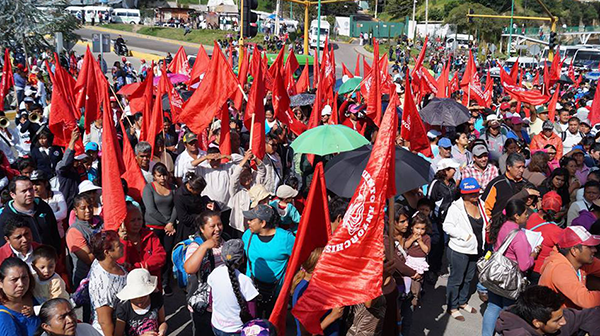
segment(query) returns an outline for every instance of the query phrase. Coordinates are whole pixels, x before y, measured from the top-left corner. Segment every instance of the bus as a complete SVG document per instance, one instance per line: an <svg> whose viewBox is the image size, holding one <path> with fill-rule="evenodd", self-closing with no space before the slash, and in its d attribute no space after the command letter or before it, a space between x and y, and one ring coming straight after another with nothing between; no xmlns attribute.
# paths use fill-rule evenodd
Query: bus
<svg viewBox="0 0 600 336"><path fill-rule="evenodd" d="M313 20L310 26L309 37L310 45L313 49L317 47L317 36L320 35L319 40L319 48L324 48L326 40L330 33L330 24L325 20L320 20L320 33L318 30L319 20Z"/></svg>
<svg viewBox="0 0 600 336"><path fill-rule="evenodd" d="M111 18L111 22L115 23L136 24L140 24L142 20L141 21L140 9L125 9L117 8L119 9L114 9Z"/></svg>

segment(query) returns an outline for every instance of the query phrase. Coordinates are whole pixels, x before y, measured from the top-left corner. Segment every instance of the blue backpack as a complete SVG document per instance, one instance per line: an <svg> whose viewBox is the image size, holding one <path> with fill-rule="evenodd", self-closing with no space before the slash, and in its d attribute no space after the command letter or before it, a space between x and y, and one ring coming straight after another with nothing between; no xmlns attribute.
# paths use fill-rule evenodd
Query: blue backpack
<svg viewBox="0 0 600 336"><path fill-rule="evenodd" d="M179 288L186 288L188 283L188 275L185 271L184 267L186 251L190 244L194 242L200 245L204 242L202 238L196 235L191 235L189 238L177 243L173 249L172 254L173 274L177 281Z"/></svg>

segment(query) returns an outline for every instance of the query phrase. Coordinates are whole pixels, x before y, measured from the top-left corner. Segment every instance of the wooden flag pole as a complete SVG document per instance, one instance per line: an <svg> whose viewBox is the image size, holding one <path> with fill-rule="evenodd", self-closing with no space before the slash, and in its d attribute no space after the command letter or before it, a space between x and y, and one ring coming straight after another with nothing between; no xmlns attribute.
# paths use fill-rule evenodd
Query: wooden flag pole
<svg viewBox="0 0 600 336"><path fill-rule="evenodd" d="M255 120L255 113L253 113L251 119L250 139L249 148L248 150L251 151L252 149L252 145L253 141L252 141L255 130L254 124Z"/></svg>
<svg viewBox="0 0 600 336"><path fill-rule="evenodd" d="M123 105L122 105L115 92L113 87L109 83L108 87L109 87L111 92L119 106L123 112L121 119L124 119L125 114ZM134 127L129 119L130 118L126 118L127 122L128 122L130 127Z"/></svg>
<svg viewBox="0 0 600 336"><path fill-rule="evenodd" d="M238 83L238 88L242 94L243 96L245 101L248 102L248 98L241 85L241 84Z"/></svg>

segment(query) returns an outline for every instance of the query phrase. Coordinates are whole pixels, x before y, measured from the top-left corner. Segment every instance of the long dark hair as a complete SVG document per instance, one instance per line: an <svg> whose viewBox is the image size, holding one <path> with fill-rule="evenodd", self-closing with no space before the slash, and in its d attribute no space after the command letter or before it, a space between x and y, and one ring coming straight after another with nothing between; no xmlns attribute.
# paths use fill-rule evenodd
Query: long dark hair
<svg viewBox="0 0 600 336"><path fill-rule="evenodd" d="M3 261L0 265L0 282L3 282L7 274L9 269L17 267L20 267L26 270L29 278L29 286L26 292L23 296L24 298L32 293L35 286L35 281L29 267L25 262L20 259L16 257L9 257ZM2 289L0 289L0 303L4 303L8 301L8 298Z"/></svg>
<svg viewBox="0 0 600 336"><path fill-rule="evenodd" d="M239 258L231 259L222 258L227 268L229 277L232 287L235 296L237 301L240 308L240 312L239 316L243 323L245 323L253 319L252 315L251 315L246 301L242 294L240 288L240 284L236 272L240 265L242 265L246 258L242 248L242 252L244 255Z"/></svg>
<svg viewBox="0 0 600 336"><path fill-rule="evenodd" d="M542 187L546 187L548 191L555 190L559 195L565 192L568 192L569 180L569 172L565 169L567 168L557 168L552 171L552 172L549 177L546 178L542 183ZM563 176L565 180L564 184L561 188L555 189L555 188L552 181L557 176Z"/></svg>
<svg viewBox="0 0 600 336"><path fill-rule="evenodd" d="M506 221L514 220L514 217L521 214L526 211L526 204L523 200L515 199L511 200L507 203L503 212L493 215L490 227L489 234L490 241L495 244L500 230Z"/></svg>

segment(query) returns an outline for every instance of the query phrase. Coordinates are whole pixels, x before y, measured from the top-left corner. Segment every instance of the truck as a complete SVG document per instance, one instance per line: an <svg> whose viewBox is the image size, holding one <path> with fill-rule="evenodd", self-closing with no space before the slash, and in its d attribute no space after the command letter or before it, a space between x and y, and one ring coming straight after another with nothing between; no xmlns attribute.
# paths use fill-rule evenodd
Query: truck
<svg viewBox="0 0 600 336"><path fill-rule="evenodd" d="M331 28L329 23L325 20L321 19L320 22L320 34L318 30L319 20L314 20L311 22L309 34L309 39L311 48L317 48L317 39L318 35L320 35L319 40L319 49L324 48L325 44L325 40L326 40L330 33Z"/></svg>

